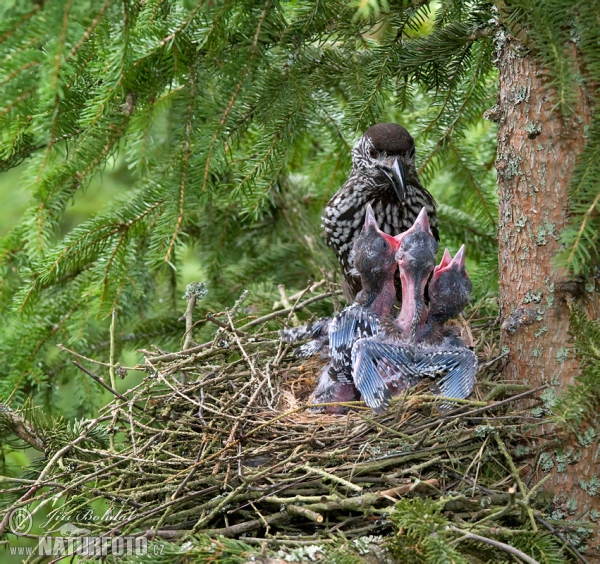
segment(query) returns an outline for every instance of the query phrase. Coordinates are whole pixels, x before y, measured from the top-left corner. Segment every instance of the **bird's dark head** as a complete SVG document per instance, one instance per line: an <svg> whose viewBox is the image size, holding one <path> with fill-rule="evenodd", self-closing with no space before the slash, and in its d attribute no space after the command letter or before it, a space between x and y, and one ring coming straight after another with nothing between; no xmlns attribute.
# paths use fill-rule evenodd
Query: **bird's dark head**
<svg viewBox="0 0 600 564"><path fill-rule="evenodd" d="M404 200L406 196L406 171L408 167L414 167L414 157L415 151L413 138L404 127L393 123L381 123L373 126L366 131L358 141L352 151L353 165L360 174L376 179L380 183L390 185L400 200Z"/></svg>
<svg viewBox="0 0 600 564"><path fill-rule="evenodd" d="M453 259L447 248L439 265L435 267L429 287L430 307L430 316L434 321L444 322L459 315L467 305L472 288L472 284L465 266L465 247L463 244Z"/></svg>
<svg viewBox="0 0 600 564"><path fill-rule="evenodd" d="M406 273L413 277L425 278L425 282L435 267L435 254L437 253L438 245L431 231L426 209L423 207L417 218L410 229L394 237L399 244L396 254L396 260L401 271Z"/></svg>
<svg viewBox="0 0 600 564"><path fill-rule="evenodd" d="M378 286L377 282L393 278L396 267L395 255L399 247L397 238L390 236L379 229L370 203L366 210L364 227L354 246L354 266L364 283L366 282L368 286Z"/></svg>

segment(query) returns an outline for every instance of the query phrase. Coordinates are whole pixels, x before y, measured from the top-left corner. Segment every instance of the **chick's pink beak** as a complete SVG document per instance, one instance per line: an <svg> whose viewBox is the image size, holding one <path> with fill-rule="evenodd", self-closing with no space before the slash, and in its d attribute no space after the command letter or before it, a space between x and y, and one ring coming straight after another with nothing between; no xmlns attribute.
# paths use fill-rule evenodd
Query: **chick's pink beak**
<svg viewBox="0 0 600 564"><path fill-rule="evenodd" d="M431 231L429 220L425 206L421 210L409 232L413 230L418 231L424 232L428 232L432 237L433 235Z"/></svg>
<svg viewBox="0 0 600 564"><path fill-rule="evenodd" d="M465 268L465 246L464 243L456 254L452 259L450 252L446 249L439 265L434 268L433 276L437 277L443 273L452 269L456 268L460 273L463 269L468 278L468 274Z"/></svg>
<svg viewBox="0 0 600 564"><path fill-rule="evenodd" d="M451 266L455 265L457 266L459 270L461 270L465 268L465 245L463 244L452 260L450 264L450 268Z"/></svg>
<svg viewBox="0 0 600 564"><path fill-rule="evenodd" d="M365 231L370 227L378 228L377 222L371 205L367 204L364 227Z"/></svg>
<svg viewBox="0 0 600 564"><path fill-rule="evenodd" d="M406 231L394 236L397 242L399 248L401 244L403 239L409 234L415 232L428 232L433 238L433 235L431 231L428 217L427 212L425 207L423 207L420 212L412 226Z"/></svg>
<svg viewBox="0 0 600 564"><path fill-rule="evenodd" d="M449 248L445 248L441 261L439 265L435 266L433 275L436 276L442 271L445 270L452 261L452 257L448 249Z"/></svg>

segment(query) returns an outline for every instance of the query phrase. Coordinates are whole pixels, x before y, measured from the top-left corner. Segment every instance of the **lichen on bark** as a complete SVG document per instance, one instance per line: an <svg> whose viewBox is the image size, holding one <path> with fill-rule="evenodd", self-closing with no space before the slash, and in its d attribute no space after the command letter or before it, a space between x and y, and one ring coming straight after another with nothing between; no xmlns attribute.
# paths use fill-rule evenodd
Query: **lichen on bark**
<svg viewBox="0 0 600 564"><path fill-rule="evenodd" d="M505 378L534 385L550 384L553 398L575 381L579 366L577 357L565 353L569 344L569 304L576 298L556 289L568 286L566 273L556 268L553 259L561 247L557 235L569 222L568 198L570 182L578 157L585 145L584 129L591 119L591 93L576 84L577 102L569 116L558 110L550 78L537 61L534 53L528 50L515 37L505 36L499 44L497 62L499 73L499 101L494 115L498 122L498 160L499 221L498 225L500 314L503 321L502 348L510 351L504 371ZM548 446L545 465L530 465L529 475L537 481L544 470L553 473L546 487L575 502L576 511L563 512L577 519L590 521L591 513L600 509L600 499L581 486L581 482L587 483L599 470L595 457L598 447L596 439L583 448L572 433L562 438L562 452L581 451L581 456L565 458L553 447ZM539 447L559 432L553 425L544 424L537 427L530 437ZM597 297L586 295L580 305L595 319L599 310ZM555 498L556 507L564 503L563 498ZM573 60L577 61L575 46L567 46L573 50ZM548 465L552 457L557 464Z"/></svg>

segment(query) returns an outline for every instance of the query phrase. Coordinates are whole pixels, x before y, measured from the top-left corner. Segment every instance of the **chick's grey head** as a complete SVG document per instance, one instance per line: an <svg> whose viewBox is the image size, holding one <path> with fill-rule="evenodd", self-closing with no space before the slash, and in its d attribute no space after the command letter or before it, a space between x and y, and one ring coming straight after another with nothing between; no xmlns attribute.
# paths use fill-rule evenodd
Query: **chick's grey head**
<svg viewBox="0 0 600 564"><path fill-rule="evenodd" d="M371 206L367 205L364 228L354 244L354 266L363 281L369 286L378 286L381 282L393 278L396 268L396 260L395 255L399 245L397 239L381 231L378 226Z"/></svg>
<svg viewBox="0 0 600 564"><path fill-rule="evenodd" d="M463 244L453 259L447 248L439 265L435 267L429 287L430 307L429 313L431 318L442 323L459 315L468 304L472 287L472 283L466 270L465 263L465 247Z"/></svg>
<svg viewBox="0 0 600 564"><path fill-rule="evenodd" d="M396 253L396 260L401 272L413 280L426 281L436 264L435 258L438 248L438 244L431 231L426 210L423 208L419 214L412 227L407 231L395 237L399 243L399 247Z"/></svg>
<svg viewBox="0 0 600 564"><path fill-rule="evenodd" d="M406 196L407 169L414 170L414 160L415 150L413 138L405 128L397 124L391 123L381 123L373 126L366 131L357 142L352 151L352 157L354 168L359 174L380 184L383 188L391 186L399 199L404 200Z"/></svg>

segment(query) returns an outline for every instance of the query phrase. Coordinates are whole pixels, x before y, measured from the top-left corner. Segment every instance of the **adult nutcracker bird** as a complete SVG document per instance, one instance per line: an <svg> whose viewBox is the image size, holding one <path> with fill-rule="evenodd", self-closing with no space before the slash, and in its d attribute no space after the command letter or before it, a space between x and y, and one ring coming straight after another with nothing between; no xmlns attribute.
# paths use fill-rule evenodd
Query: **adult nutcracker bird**
<svg viewBox="0 0 600 564"><path fill-rule="evenodd" d="M392 235L406 231L411 227L422 208L426 208L433 235L439 240L435 210L435 201L431 195L419 182L414 161L415 151L413 138L404 127L393 123L381 123L373 126L364 133L352 150L353 167L349 178L339 191L333 196L326 206L322 221L327 243L335 251L343 271L345 296L352 301L361 288L360 278L353 269L353 245L361 230L367 204L372 206L377 224L386 233ZM397 278L396 283L397 297L401 298L400 283Z"/></svg>

